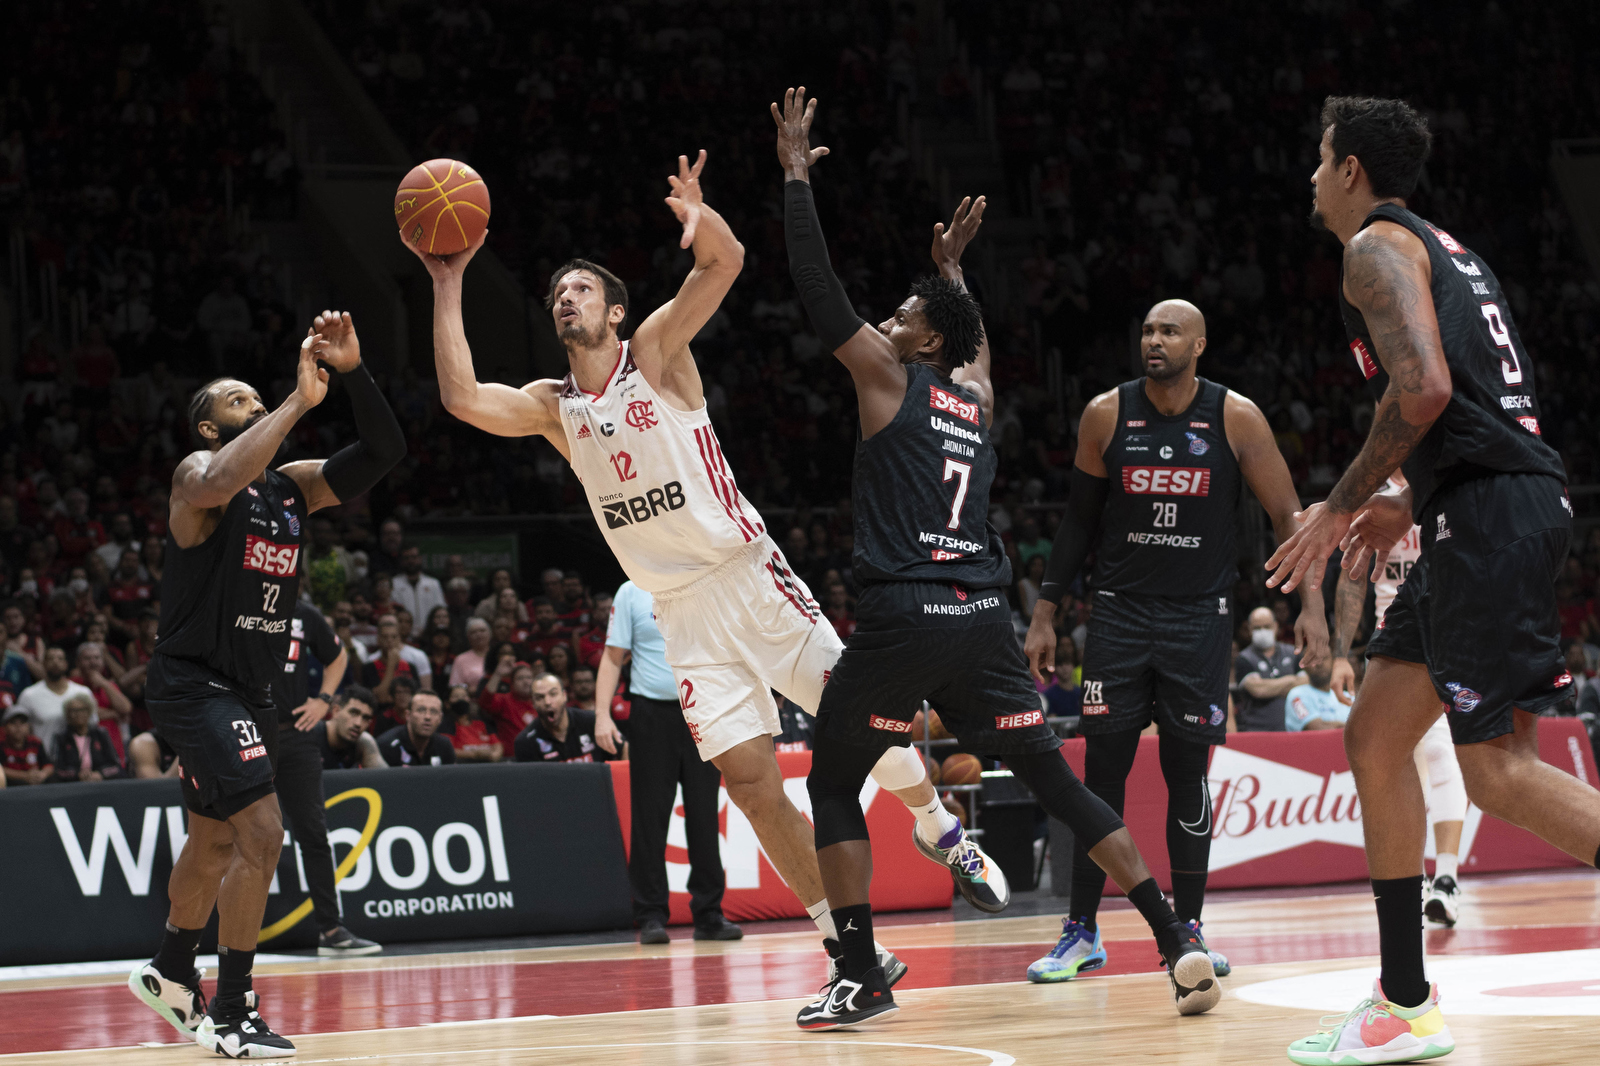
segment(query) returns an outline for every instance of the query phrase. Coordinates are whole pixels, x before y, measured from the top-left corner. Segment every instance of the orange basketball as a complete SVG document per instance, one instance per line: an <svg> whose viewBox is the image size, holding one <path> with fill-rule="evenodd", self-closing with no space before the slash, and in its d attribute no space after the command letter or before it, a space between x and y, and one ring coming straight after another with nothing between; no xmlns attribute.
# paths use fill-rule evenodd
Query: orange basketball
<svg viewBox="0 0 1600 1066"><path fill-rule="evenodd" d="M952 736L943 725L938 713L930 709L927 716L927 728L929 739L937 740L948 739Z"/></svg>
<svg viewBox="0 0 1600 1066"><path fill-rule="evenodd" d="M919 710L914 713L911 725L911 736L914 741L922 741L927 739L926 732L926 724L923 712Z"/></svg>
<svg viewBox="0 0 1600 1066"><path fill-rule="evenodd" d="M978 758L974 755L961 753L948 756L944 761L941 769L940 780L943 785L969 784L977 784L981 782L982 767Z"/></svg>
<svg viewBox="0 0 1600 1066"><path fill-rule="evenodd" d="M479 174L466 164L451 159L434 159L413 168L402 181L395 195L394 208L397 224L405 240L422 251L437 255L448 255L464 250L479 238L486 228L490 213L490 197L485 183Z"/></svg>

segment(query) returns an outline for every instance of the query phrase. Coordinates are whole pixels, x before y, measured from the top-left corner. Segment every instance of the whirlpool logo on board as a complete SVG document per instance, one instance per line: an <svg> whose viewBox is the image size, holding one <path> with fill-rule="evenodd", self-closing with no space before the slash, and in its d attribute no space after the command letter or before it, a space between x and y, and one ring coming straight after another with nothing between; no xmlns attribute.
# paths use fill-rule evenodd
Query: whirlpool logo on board
<svg viewBox="0 0 1600 1066"><path fill-rule="evenodd" d="M383 825L383 798L376 788L356 787L327 798L327 809L358 799L366 806L362 828L336 827L327 833L336 858L335 879L337 890L368 919L392 919L504 909L515 907L498 795L481 796L481 821L452 821L425 829L403 824ZM187 841L184 809L175 805L127 809L139 824L126 827L114 806L97 806L91 825L76 825L66 807L52 807L49 812L68 865L84 898L95 898L120 887L106 876L113 861L130 895L138 898L165 891L164 881L153 885L158 846L164 836L173 862ZM274 896L292 892L301 899L286 915L263 928L260 939L264 942L283 934L311 914L312 908L298 847L291 840L284 857L298 876L298 883L285 889L276 873L269 892ZM443 883L445 891L423 889L434 878Z"/></svg>

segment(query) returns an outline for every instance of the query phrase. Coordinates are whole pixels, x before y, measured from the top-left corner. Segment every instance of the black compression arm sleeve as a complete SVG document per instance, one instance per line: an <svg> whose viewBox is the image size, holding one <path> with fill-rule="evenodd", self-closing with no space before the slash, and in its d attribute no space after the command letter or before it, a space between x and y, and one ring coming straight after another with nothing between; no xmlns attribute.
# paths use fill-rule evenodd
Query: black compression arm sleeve
<svg viewBox="0 0 1600 1066"><path fill-rule="evenodd" d="M809 183L791 179L785 186L785 236L791 274L814 328L828 350L835 351L853 336L864 323L852 306L832 268Z"/></svg>
<svg viewBox="0 0 1600 1066"><path fill-rule="evenodd" d="M359 439L325 461L322 472L326 483L340 501L347 501L369 490L405 455L406 445L404 436L396 417L364 364L339 377L349 393Z"/></svg>
<svg viewBox="0 0 1600 1066"><path fill-rule="evenodd" d="M1087 555L1109 491L1109 479L1093 476L1075 465L1071 475L1067 508L1056 534L1038 598L1057 605L1082 567Z"/></svg>

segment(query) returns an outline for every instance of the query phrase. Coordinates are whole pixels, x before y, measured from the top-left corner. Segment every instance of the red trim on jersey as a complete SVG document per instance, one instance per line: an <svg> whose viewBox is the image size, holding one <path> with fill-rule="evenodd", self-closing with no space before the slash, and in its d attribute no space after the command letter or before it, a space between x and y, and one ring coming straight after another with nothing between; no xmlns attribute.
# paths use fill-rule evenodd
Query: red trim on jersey
<svg viewBox="0 0 1600 1066"><path fill-rule="evenodd" d="M575 376L572 377L573 383L584 395L599 399L609 387L618 369L622 365L623 353L623 342L619 340L617 358L612 369L608 374L605 384L600 392L592 392L577 385Z"/></svg>
<svg viewBox="0 0 1600 1066"><path fill-rule="evenodd" d="M775 552L773 558L768 560L766 568L772 574L775 586L796 609L814 626L817 622L821 609L814 604L801 602L796 596L796 591L791 580L793 574L785 567L781 571L776 561L779 557Z"/></svg>
<svg viewBox="0 0 1600 1066"><path fill-rule="evenodd" d="M728 499L725 495L726 489L719 474L714 467L710 454L710 447L708 443L709 427L702 427L694 429L694 434L703 464L714 493L729 519L743 536L747 543L753 539L752 534L745 528L741 526Z"/></svg>
<svg viewBox="0 0 1600 1066"><path fill-rule="evenodd" d="M726 482L730 497L739 514L739 520L743 526L753 536L759 535L764 530L750 522L743 512L741 498L734 478L728 470L719 442L712 427L706 426L718 466Z"/></svg>

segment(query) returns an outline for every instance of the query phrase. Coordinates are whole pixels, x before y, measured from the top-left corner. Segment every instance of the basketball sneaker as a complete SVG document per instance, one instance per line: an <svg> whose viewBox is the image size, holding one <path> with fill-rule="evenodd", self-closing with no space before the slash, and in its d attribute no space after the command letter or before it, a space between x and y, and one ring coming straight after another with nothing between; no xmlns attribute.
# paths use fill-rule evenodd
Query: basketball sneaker
<svg viewBox="0 0 1600 1066"><path fill-rule="evenodd" d="M135 966L128 979L128 987L137 997L159 1015L184 1037L191 1040L205 1013L206 1001L201 988L204 969L196 969L187 982L173 981L162 974L152 962Z"/></svg>
<svg viewBox="0 0 1600 1066"><path fill-rule="evenodd" d="M998 865L992 862L959 824L935 845L927 841L915 823L912 832L916 849L927 858L948 868L956 887L964 899L975 908L988 913L1000 913L1009 904L1009 885Z"/></svg>
<svg viewBox="0 0 1600 1066"><path fill-rule="evenodd" d="M247 993L245 1014L228 1020L220 1020L214 1016L217 1004L214 996L194 1035L195 1042L205 1048L230 1059L251 1058L288 1058L297 1054L294 1045L284 1037L271 1030L261 1017L257 1009L260 1000L252 993Z"/></svg>
<svg viewBox="0 0 1600 1066"><path fill-rule="evenodd" d="M1108 957L1098 929L1091 933L1080 921L1064 918L1061 937L1047 955L1031 964L1027 970L1028 980L1037 983L1047 983L1067 981L1081 973L1098 969L1105 965Z"/></svg>
<svg viewBox="0 0 1600 1066"><path fill-rule="evenodd" d="M1176 1006L1181 1016L1203 1013L1216 1006L1221 997L1221 988L1208 951L1200 937L1189 926L1184 926L1185 935L1179 942L1171 955L1162 954L1167 968Z"/></svg>
<svg viewBox="0 0 1600 1066"><path fill-rule="evenodd" d="M348 957L363 956L382 952L384 947L380 944L357 936L342 926L338 926L333 931L319 934L318 955L322 957Z"/></svg>
<svg viewBox="0 0 1600 1066"><path fill-rule="evenodd" d="M1446 1055L1454 1049L1453 1039L1439 1009L1440 995L1437 984L1431 985L1428 998L1418 1007L1405 1008L1385 999L1379 981L1374 981L1372 994L1347 1014L1323 1017L1321 1024L1330 1027L1291 1044L1287 1050L1288 1058L1303 1066L1367 1066L1423 1060Z"/></svg>
<svg viewBox="0 0 1600 1066"><path fill-rule="evenodd" d="M888 984L891 988L901 980L908 971L908 966L884 946L874 941L874 945L877 951L879 967L885 975ZM830 985L840 978L840 961L842 957L842 949L837 941L825 938L823 942L829 957L828 981Z"/></svg>
<svg viewBox="0 0 1600 1066"><path fill-rule="evenodd" d="M820 992L818 998L800 1010L796 1018L797 1025L804 1030L818 1031L853 1027L886 1018L898 1012L882 967L873 967L858 982L836 975Z"/></svg>
<svg viewBox="0 0 1600 1066"><path fill-rule="evenodd" d="M1215 974L1218 978L1228 976L1231 972L1231 966L1225 956L1206 945L1201 930L1203 924L1200 920L1196 919L1186 923L1196 936L1201 939L1202 946L1205 946L1211 960Z"/></svg>
<svg viewBox="0 0 1600 1066"><path fill-rule="evenodd" d="M1432 879L1425 895L1424 912L1427 918L1434 923L1452 927L1456 924L1459 914L1460 890L1458 884L1452 876L1446 875Z"/></svg>

